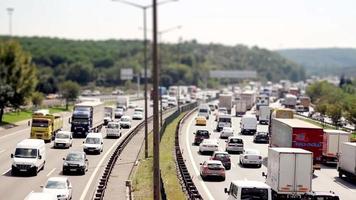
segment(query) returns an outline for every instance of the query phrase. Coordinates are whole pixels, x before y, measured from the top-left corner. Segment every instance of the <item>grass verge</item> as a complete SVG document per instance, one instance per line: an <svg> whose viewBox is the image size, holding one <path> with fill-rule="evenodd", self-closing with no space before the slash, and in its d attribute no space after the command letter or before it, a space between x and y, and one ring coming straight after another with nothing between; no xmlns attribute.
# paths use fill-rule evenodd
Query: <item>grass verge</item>
<svg viewBox="0 0 356 200"><path fill-rule="evenodd" d="M17 122L29 119L32 117L32 110L20 110L22 111L15 112L11 112L5 113L3 117L3 121L1 125L12 124L16 123ZM61 112L70 111L73 109L73 106L69 106L69 109L67 110L66 111L65 106L61 107L54 107L48 108L51 114L52 113L57 113Z"/></svg>
<svg viewBox="0 0 356 200"><path fill-rule="evenodd" d="M322 128L329 129L336 129L335 127L327 124L323 124L320 122L318 122L314 120L302 117L298 117L297 115L297 118L310 123Z"/></svg>
<svg viewBox="0 0 356 200"><path fill-rule="evenodd" d="M160 148L160 167L164 184L164 186L168 199L178 200L182 199L186 199L185 195L182 190L177 176L174 155L174 147L175 131L179 121L184 115L183 113L171 123L167 127L165 133L161 139ZM149 144L149 158L147 159L144 158L144 151L141 151L140 156L141 161L132 178L133 182L133 186L134 196L135 199L145 200L152 199L153 195L152 185L153 179L153 171L152 167L153 163L153 148L152 144L153 140L153 135L150 133L148 142Z"/></svg>

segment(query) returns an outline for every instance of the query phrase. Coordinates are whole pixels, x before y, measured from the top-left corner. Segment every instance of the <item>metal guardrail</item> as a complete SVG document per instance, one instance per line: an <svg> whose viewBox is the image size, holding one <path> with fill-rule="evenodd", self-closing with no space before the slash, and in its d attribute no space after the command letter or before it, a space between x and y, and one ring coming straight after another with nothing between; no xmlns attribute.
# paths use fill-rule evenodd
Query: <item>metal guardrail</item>
<svg viewBox="0 0 356 200"><path fill-rule="evenodd" d="M193 181L185 164L185 162L183 158L182 153L180 149L179 138L179 134L181 126L184 122L197 108L195 106L195 109L191 108L186 110L192 110L184 116L179 122L176 129L175 140L175 152L178 171L178 173L182 181L183 190L185 190L189 200L201 200L203 199L195 185Z"/></svg>

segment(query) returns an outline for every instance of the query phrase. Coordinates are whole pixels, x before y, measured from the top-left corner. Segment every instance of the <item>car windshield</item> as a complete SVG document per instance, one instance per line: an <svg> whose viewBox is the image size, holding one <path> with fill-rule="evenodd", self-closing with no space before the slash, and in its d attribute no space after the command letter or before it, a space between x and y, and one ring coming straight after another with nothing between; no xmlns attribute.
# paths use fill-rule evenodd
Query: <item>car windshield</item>
<svg viewBox="0 0 356 200"><path fill-rule="evenodd" d="M233 132L233 129L229 127L224 127L223 130L225 132Z"/></svg>
<svg viewBox="0 0 356 200"><path fill-rule="evenodd" d="M198 130L196 134L200 136L209 136L209 132L206 130L199 130L199 132Z"/></svg>
<svg viewBox="0 0 356 200"><path fill-rule="evenodd" d="M216 159L220 159L224 160L229 158L230 156L227 154L222 153L219 153L215 154L214 158Z"/></svg>
<svg viewBox="0 0 356 200"><path fill-rule="evenodd" d="M243 140L238 138L231 138L229 141L229 143L243 143Z"/></svg>
<svg viewBox="0 0 356 200"><path fill-rule="evenodd" d="M71 137L67 134L59 133L57 133L55 137L61 139L67 139Z"/></svg>
<svg viewBox="0 0 356 200"><path fill-rule="evenodd" d="M257 155L260 153L258 151L252 150L247 150L246 149L245 154Z"/></svg>
<svg viewBox="0 0 356 200"><path fill-rule="evenodd" d="M115 112L123 112L123 109L116 109Z"/></svg>
<svg viewBox="0 0 356 200"><path fill-rule="evenodd" d="M135 115L141 115L143 113L140 111L138 111L133 114Z"/></svg>
<svg viewBox="0 0 356 200"><path fill-rule="evenodd" d="M83 154L75 153L71 153L67 155L66 160L69 161L80 161L84 159L84 155Z"/></svg>
<svg viewBox="0 0 356 200"><path fill-rule="evenodd" d="M44 119L33 119L32 122L32 126L35 127L48 127L48 120Z"/></svg>
<svg viewBox="0 0 356 200"><path fill-rule="evenodd" d="M223 113L227 114L225 113L227 113L227 109L225 108L219 108L218 112Z"/></svg>
<svg viewBox="0 0 356 200"><path fill-rule="evenodd" d="M223 117L219 117L219 122L230 123L231 123L231 118Z"/></svg>
<svg viewBox="0 0 356 200"><path fill-rule="evenodd" d="M120 128L119 127L119 124L108 124L107 128L116 129Z"/></svg>
<svg viewBox="0 0 356 200"><path fill-rule="evenodd" d="M208 109L199 109L199 113L207 113L208 111Z"/></svg>
<svg viewBox="0 0 356 200"><path fill-rule="evenodd" d="M73 118L73 123L79 123L84 124L88 124L88 118Z"/></svg>
<svg viewBox="0 0 356 200"><path fill-rule="evenodd" d="M93 138L89 137L91 138L86 138L86 143L89 144L99 144L100 143L100 139L98 138Z"/></svg>
<svg viewBox="0 0 356 200"><path fill-rule="evenodd" d="M37 151L37 149L21 148L16 148L15 153L15 157L18 158L36 158L37 156L38 149Z"/></svg>
<svg viewBox="0 0 356 200"><path fill-rule="evenodd" d="M129 120L129 118L121 118L121 120L119 121L128 122Z"/></svg>
<svg viewBox="0 0 356 200"><path fill-rule="evenodd" d="M241 193L241 200L268 200L268 189L254 188L242 188Z"/></svg>
<svg viewBox="0 0 356 200"><path fill-rule="evenodd" d="M47 189L66 189L66 186L65 182L59 181L50 181L52 180L48 181L45 187Z"/></svg>

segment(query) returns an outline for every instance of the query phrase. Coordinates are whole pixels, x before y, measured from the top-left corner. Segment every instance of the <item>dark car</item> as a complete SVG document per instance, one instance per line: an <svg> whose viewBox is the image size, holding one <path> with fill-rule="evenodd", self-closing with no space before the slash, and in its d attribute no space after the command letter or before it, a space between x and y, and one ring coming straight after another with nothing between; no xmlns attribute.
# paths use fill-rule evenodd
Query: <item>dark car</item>
<svg viewBox="0 0 356 200"><path fill-rule="evenodd" d="M74 172L78 173L78 172L83 175L85 174L85 173L88 169L88 165L89 165L87 157L86 159L86 154L83 152L71 152L67 154L66 158L63 158L64 161L63 166L63 174L66 174L70 172Z"/></svg>
<svg viewBox="0 0 356 200"><path fill-rule="evenodd" d="M301 199L304 200L339 200L339 196L338 196L333 192L329 191L331 192L326 192L312 191L314 192L309 192L303 195Z"/></svg>
<svg viewBox="0 0 356 200"><path fill-rule="evenodd" d="M230 170L231 168L231 162L230 155L226 152L221 151L217 151L215 152L214 152L210 159L213 160L217 160L221 161L226 170Z"/></svg>
<svg viewBox="0 0 356 200"><path fill-rule="evenodd" d="M268 143L269 141L269 137L267 132L257 132L254 136L253 142L254 141L256 143Z"/></svg>
<svg viewBox="0 0 356 200"><path fill-rule="evenodd" d="M210 138L210 134L208 130L198 130L193 134L195 134L194 143L194 144L199 145L204 139L208 139Z"/></svg>

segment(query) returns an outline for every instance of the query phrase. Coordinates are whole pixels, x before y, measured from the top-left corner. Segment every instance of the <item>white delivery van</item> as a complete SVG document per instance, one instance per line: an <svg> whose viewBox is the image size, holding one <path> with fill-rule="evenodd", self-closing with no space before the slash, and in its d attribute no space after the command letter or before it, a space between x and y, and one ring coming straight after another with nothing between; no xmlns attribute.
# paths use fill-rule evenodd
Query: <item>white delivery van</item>
<svg viewBox="0 0 356 200"><path fill-rule="evenodd" d="M96 153L100 154L103 150L103 138L101 133L89 133L86 138L84 142L83 140L83 148L84 152L88 154L89 153Z"/></svg>
<svg viewBox="0 0 356 200"><path fill-rule="evenodd" d="M38 171L44 168L45 163L46 159L46 152L44 140L40 139L26 139L17 144L14 154L11 154L11 158L13 158L12 167L12 172L11 170L12 175L15 175L20 172L32 173L33 175L37 175Z"/></svg>
<svg viewBox="0 0 356 200"><path fill-rule="evenodd" d="M248 181L239 180L235 181L232 181L228 190L226 187L224 192L228 194L228 200L240 200L255 199L268 200L272 200L272 195L271 188L266 184L262 182L254 181Z"/></svg>
<svg viewBox="0 0 356 200"><path fill-rule="evenodd" d="M255 115L243 115L241 119L241 134L252 134L252 135L256 133L257 127L257 119Z"/></svg>
<svg viewBox="0 0 356 200"><path fill-rule="evenodd" d="M118 138L121 137L121 127L119 122L117 121L113 121L115 122L109 122L109 123L106 128L106 136L109 137L114 137Z"/></svg>
<svg viewBox="0 0 356 200"><path fill-rule="evenodd" d="M37 192L32 192L30 193L26 196L24 200L57 200L57 195L51 193Z"/></svg>
<svg viewBox="0 0 356 200"><path fill-rule="evenodd" d="M63 147L64 148L70 148L72 146L73 138L72 132L68 131L58 131L60 132L56 133L53 146L55 148Z"/></svg>

